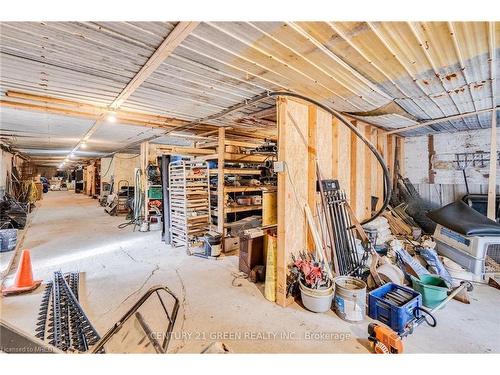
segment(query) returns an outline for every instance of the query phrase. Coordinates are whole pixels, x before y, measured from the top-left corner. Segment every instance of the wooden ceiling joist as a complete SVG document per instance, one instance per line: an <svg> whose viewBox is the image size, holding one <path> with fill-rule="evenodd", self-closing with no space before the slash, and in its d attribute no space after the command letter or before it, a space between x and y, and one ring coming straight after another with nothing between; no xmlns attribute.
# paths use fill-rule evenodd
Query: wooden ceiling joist
<svg viewBox="0 0 500 375"><path fill-rule="evenodd" d="M272 107L261 110L251 113L251 116L255 118L260 118L260 119L269 117L273 116L274 118L276 115L276 106L272 106Z"/></svg>
<svg viewBox="0 0 500 375"><path fill-rule="evenodd" d="M100 105L72 100L64 99L41 95L9 90L6 92L6 96L10 98L20 99L28 101L41 102L49 104L62 105L60 106L68 107L76 111L78 110L90 112L95 112L97 115L109 109L102 105ZM171 117L139 111L135 111L117 110L118 115L137 118L138 120L145 121L170 122L174 124L177 122L182 123L185 121Z"/></svg>
<svg viewBox="0 0 500 375"><path fill-rule="evenodd" d="M13 91L7 91L6 95L10 100L0 100L0 106L2 106L25 110L39 111L54 114L85 118L96 121L101 119L103 113L106 113L106 107L88 103L35 94ZM139 111L116 110L117 124L143 126L159 128L169 130L189 123L189 121L166 116ZM191 131L200 136L207 136L218 133L218 126L210 124L201 124ZM263 139L273 137L266 134L252 133L251 134L229 128L226 128L228 135L252 137Z"/></svg>
<svg viewBox="0 0 500 375"><path fill-rule="evenodd" d="M109 108L112 111L116 111L135 91L158 67L173 51L189 34L198 24L197 22L179 22L162 43L150 57L147 61L115 99L110 103ZM76 151L82 143L88 141L108 114L107 112L103 112L77 144L74 148L72 152Z"/></svg>
<svg viewBox="0 0 500 375"><path fill-rule="evenodd" d="M199 22L179 22L173 30L169 34L162 43L139 71L132 79L118 96L114 100L110 107L114 109L119 108L133 93L163 62L186 37L198 26Z"/></svg>

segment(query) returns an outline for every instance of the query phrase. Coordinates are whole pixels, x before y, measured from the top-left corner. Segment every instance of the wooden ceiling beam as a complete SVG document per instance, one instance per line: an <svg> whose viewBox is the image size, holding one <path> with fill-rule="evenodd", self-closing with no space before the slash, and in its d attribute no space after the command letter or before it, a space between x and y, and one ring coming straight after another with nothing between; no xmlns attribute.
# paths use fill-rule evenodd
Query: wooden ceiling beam
<svg viewBox="0 0 500 375"><path fill-rule="evenodd" d="M250 114L252 117L259 118L264 118L272 116L276 116L276 107L274 104L272 107L264 109L254 112Z"/></svg>
<svg viewBox="0 0 500 375"><path fill-rule="evenodd" d="M58 105L69 107L74 110L86 110L90 112L95 112L100 114L108 111L108 108L102 105L76 101L48 96L14 91L10 90L5 93L7 97L12 98ZM142 111L135 111L117 110L117 114L125 116L135 117L142 121L173 122L171 123L179 122L179 124L186 122L172 117L153 114Z"/></svg>
<svg viewBox="0 0 500 375"><path fill-rule="evenodd" d="M173 51L191 32L199 23L197 22L179 22L150 57L147 61L114 100L110 103L109 108L112 111L116 111L135 91L161 64ZM71 152L75 152L82 144L90 139L106 116L108 112L103 112L86 133L79 141Z"/></svg>
<svg viewBox="0 0 500 375"><path fill-rule="evenodd" d="M79 117L96 121L101 119L101 113L97 110L77 110L65 108L43 105L19 102L0 100L0 106L13 108L23 110L37 111L54 114L75 117ZM128 116L117 111L117 120L120 125L132 125L152 127L166 129L171 129L184 123L177 123L154 121L142 120Z"/></svg>
<svg viewBox="0 0 500 375"><path fill-rule="evenodd" d="M0 106L8 107L22 110L37 111L59 115L84 118L96 121L100 120L104 107L81 102L39 95L12 91L8 91L6 94L9 100L0 100ZM174 129L185 124L189 123L189 121L145 112L138 112L118 110L116 112L117 124L151 127L166 129ZM203 137L218 133L218 126L210 124L202 124L195 129L190 130L193 134ZM229 127L230 128L226 128L228 135L235 135L240 136L243 134L248 137L251 136L262 139L271 137L266 135L257 133L246 134ZM18 101L10 100L12 99L18 99ZM177 134L178 137L182 136Z"/></svg>
<svg viewBox="0 0 500 375"><path fill-rule="evenodd" d="M181 44L184 39L198 26L199 22L179 22L153 54L139 71L110 105L111 109L116 109L122 105L145 80L153 73L174 50L177 46Z"/></svg>

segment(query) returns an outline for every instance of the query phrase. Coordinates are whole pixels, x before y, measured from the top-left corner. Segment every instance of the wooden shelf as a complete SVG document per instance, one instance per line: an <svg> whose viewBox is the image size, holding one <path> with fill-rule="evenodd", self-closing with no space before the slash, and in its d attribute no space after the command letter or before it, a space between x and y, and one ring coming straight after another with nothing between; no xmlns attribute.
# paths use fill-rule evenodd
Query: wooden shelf
<svg viewBox="0 0 500 375"><path fill-rule="evenodd" d="M262 209L262 205L251 205L247 206L237 206L225 207L225 212L228 213L246 212L247 211L259 210Z"/></svg>
<svg viewBox="0 0 500 375"><path fill-rule="evenodd" d="M204 161L213 160L217 161L217 167L209 170L210 177L218 177L210 179L213 185L216 179L217 187L212 186L210 191L212 208L210 215L212 218L216 218L217 226L217 231L225 235L227 226L226 220L231 221L239 217L227 217L228 214L244 213L237 216L244 216L246 212L254 213L260 215L263 211L264 205L255 205L225 206L227 203L227 194L234 193L239 193L243 194L247 193L258 192L264 196L264 193L275 191L275 187L265 186L225 186L225 176L233 176L238 180L238 176L250 178L258 178L262 173L259 166L271 158L272 156L255 153L245 153L244 149L254 149L265 142L259 141L248 141L230 140L225 138L225 127L219 127L217 141L205 142L204 147L211 146L217 149L205 155L200 155L195 159ZM215 202L214 195L216 198L216 205ZM241 167L237 166L241 163Z"/></svg>
<svg viewBox="0 0 500 375"><path fill-rule="evenodd" d="M275 190L275 186L238 186L240 187L232 186L225 186L224 188L224 192L226 193L239 192L253 192L266 191Z"/></svg>
<svg viewBox="0 0 500 375"><path fill-rule="evenodd" d="M227 162L247 162L262 163L269 159L269 155L253 154L231 153L226 152L224 155L224 160ZM196 159L204 161L214 160L218 160L218 154L210 154L212 155L201 156Z"/></svg>
<svg viewBox="0 0 500 375"><path fill-rule="evenodd" d="M261 171L258 169L254 169L234 168L224 168L224 174L237 175L260 175ZM210 170L210 174L213 175L217 175L219 171L215 170Z"/></svg>

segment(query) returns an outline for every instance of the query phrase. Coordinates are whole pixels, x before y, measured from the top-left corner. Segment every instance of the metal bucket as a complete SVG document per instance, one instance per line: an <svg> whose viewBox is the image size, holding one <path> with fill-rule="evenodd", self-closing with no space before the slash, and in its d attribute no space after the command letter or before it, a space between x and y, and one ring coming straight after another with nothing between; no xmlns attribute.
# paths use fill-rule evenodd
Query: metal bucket
<svg viewBox="0 0 500 375"><path fill-rule="evenodd" d="M334 285L335 289L334 296L334 309L337 315L344 320L351 322L358 322L364 320L366 313L366 284L361 280L348 276L341 276L334 279Z"/></svg>

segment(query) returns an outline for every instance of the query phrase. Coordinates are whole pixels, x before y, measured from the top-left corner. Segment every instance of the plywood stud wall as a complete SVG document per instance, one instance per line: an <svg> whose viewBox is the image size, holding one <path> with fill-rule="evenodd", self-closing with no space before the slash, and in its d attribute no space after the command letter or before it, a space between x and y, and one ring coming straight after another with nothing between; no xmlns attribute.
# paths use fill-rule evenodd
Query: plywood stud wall
<svg viewBox="0 0 500 375"><path fill-rule="evenodd" d="M277 276L277 303L284 307L292 301L286 298L286 279L292 254L313 248L304 212L304 206L306 201L314 213L318 197L315 191L316 177L316 159L323 178L337 178L345 191L358 219L362 220L370 216L372 195L378 197L380 206L383 196L382 170L375 157L361 140L352 133L349 128L332 116L320 109L298 100L280 97L277 101L278 140L279 144L278 159L285 163L285 172L278 173L278 233ZM383 130L353 119L356 126L383 154L392 172L394 167L395 143L398 136L385 136ZM398 153L399 158L404 150L401 149Z"/></svg>

